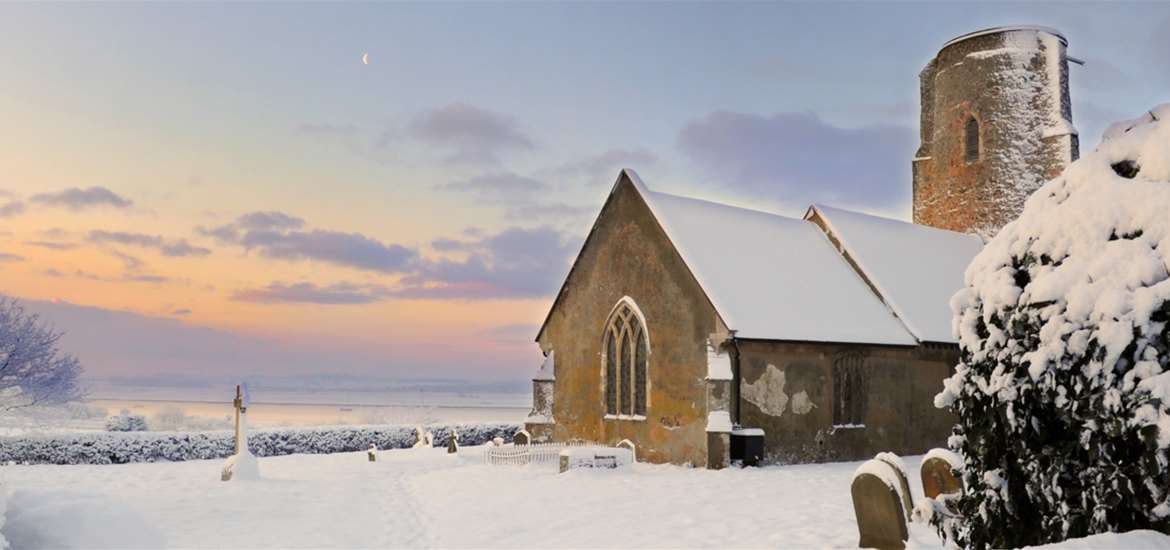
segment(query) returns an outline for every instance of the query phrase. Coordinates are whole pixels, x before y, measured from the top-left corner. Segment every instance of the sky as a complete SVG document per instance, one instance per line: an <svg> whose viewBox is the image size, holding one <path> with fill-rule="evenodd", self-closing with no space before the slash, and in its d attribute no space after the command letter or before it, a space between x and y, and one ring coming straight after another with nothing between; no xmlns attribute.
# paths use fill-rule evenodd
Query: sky
<svg viewBox="0 0 1170 550"><path fill-rule="evenodd" d="M1070 40L1069 54L1088 62L1072 68L1073 115L1084 150L1092 149L1105 126L1170 100L1170 3L1033 3L750 3L0 4L0 292L13 295L67 332L64 345L80 356L90 378L168 379L278 376L526 382L541 360L534 335L620 168L635 168L651 188L799 216L812 201L907 219L910 206L910 160L917 145L918 72L947 39L991 25L1034 24L1057 28Z"/></svg>

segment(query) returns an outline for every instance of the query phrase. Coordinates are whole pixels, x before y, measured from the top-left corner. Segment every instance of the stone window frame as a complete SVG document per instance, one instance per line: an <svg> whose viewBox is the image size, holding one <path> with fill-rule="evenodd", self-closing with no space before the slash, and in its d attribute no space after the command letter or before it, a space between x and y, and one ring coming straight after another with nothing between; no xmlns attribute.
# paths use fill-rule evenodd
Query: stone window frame
<svg viewBox="0 0 1170 550"><path fill-rule="evenodd" d="M869 373L867 369L867 354L862 350L838 352L833 358L832 365L833 380L832 385L832 420L834 428L864 428L868 410L869 386Z"/></svg>
<svg viewBox="0 0 1170 550"><path fill-rule="evenodd" d="M602 328L600 363L601 378L600 397L605 420L646 421L651 403L651 392L650 369L652 354L650 344L649 329L643 313L634 300L628 296L623 296L611 309ZM614 339L615 355L622 355L622 337L635 336L637 331L631 327L631 320L636 322L642 338L630 348L625 357L630 362L629 379L626 395L630 395L629 408L623 411L622 400L623 393L619 391L622 385L622 363L614 362L614 376L609 376L609 346L611 333L618 337ZM644 400L641 411L638 410L640 404L637 399L637 374L639 343L642 344L643 362L645 366L643 380L644 387L642 393ZM611 377L613 379L614 409L610 408L609 394Z"/></svg>
<svg viewBox="0 0 1170 550"><path fill-rule="evenodd" d="M963 139L963 156L965 164L973 164L979 162L983 159L984 153L982 134L983 126L982 122L975 113L967 113L962 122L963 129L962 133ZM972 134L971 129L974 122L974 131L975 142L974 155L972 156L971 140Z"/></svg>

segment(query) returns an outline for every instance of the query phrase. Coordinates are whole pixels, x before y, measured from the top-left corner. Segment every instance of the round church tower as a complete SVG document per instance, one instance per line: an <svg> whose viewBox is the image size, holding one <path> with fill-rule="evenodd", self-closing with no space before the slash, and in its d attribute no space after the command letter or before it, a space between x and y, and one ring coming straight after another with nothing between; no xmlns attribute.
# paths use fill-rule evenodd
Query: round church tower
<svg viewBox="0 0 1170 550"><path fill-rule="evenodd" d="M975 233L988 238L1019 215L1028 196L1046 181L1060 174L1078 155L1078 137L1072 121L1068 82L1067 40L1057 31L1043 27L996 27L967 34L947 42L921 72L921 144L913 161L913 222L950 230Z"/></svg>

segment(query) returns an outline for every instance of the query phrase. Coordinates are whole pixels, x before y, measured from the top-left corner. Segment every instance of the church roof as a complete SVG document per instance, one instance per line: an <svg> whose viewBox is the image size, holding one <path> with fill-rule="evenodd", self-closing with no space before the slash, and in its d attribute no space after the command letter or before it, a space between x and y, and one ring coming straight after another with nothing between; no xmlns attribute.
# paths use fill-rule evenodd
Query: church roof
<svg viewBox="0 0 1170 550"><path fill-rule="evenodd" d="M963 287L965 269L984 245L979 237L821 205L813 205L806 215L806 220L816 212L824 222L826 231L840 246L841 250L856 266L867 281L919 341L952 343L957 342L951 331L952 312L949 305L951 296Z"/></svg>
<svg viewBox="0 0 1170 550"><path fill-rule="evenodd" d="M750 339L816 341L903 345L916 345L916 340L869 288L816 225L804 220L648 190L632 170L623 171L632 182L729 329L736 331L736 337Z"/></svg>

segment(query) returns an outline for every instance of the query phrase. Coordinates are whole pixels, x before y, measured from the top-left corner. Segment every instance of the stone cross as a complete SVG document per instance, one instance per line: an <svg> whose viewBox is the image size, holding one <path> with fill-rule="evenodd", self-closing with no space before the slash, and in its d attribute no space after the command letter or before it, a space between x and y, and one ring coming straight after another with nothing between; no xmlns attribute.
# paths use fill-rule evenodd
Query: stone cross
<svg viewBox="0 0 1170 550"><path fill-rule="evenodd" d="M859 548L870 548L903 550L908 539L908 534L902 499L893 485L897 483L895 471L886 462L878 460L870 460L863 465L854 476L851 488L852 497L859 534Z"/></svg>
<svg viewBox="0 0 1170 550"><path fill-rule="evenodd" d="M962 467L955 464L936 450L932 450L923 461L920 472L925 496L933 499L942 494L962 493L963 485L961 478L956 475L956 466Z"/></svg>

